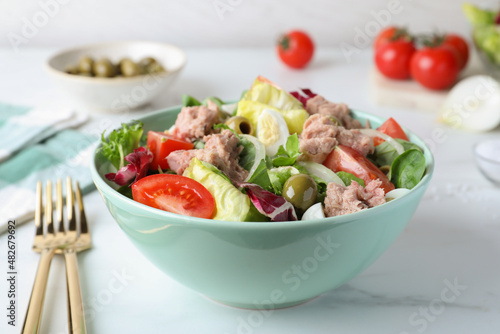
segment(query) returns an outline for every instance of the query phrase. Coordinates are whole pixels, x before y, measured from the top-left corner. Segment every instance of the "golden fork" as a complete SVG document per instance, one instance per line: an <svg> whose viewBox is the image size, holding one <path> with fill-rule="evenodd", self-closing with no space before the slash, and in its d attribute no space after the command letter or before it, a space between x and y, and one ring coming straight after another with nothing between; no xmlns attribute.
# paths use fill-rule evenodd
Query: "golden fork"
<svg viewBox="0 0 500 334"><path fill-rule="evenodd" d="M33 245L34 250L41 253L40 260L35 279L22 332L28 334L39 333L44 299L50 266L54 253L63 253L66 261L66 269L68 300L68 312L70 333L86 333L85 323L76 256L76 252L87 249L91 247L91 241L83 206L80 189L77 181L75 191L80 217L80 224L78 229L75 215L74 198L70 179L68 176L66 202L68 225L68 230L66 230L63 218L63 200L61 179L56 182L56 214L58 226L57 232L55 232L53 220L52 191L52 183L47 180L45 209L43 209L42 198L42 182L37 182L35 217L36 234Z"/></svg>
<svg viewBox="0 0 500 334"><path fill-rule="evenodd" d="M23 326L22 333L31 334L39 332L44 299L51 261L58 246L64 244L65 240L61 239L54 231L52 199L52 184L48 180L46 188L46 201L45 209L43 209L42 198L42 186L41 182L37 182L36 193L35 221L36 233L33 244L33 250L41 254L39 263L25 319ZM62 194L61 199L56 201L57 215L59 226L62 226Z"/></svg>
<svg viewBox="0 0 500 334"><path fill-rule="evenodd" d="M78 205L79 221L78 225L75 215L75 210L73 192L70 178L68 176L66 184L67 188L66 205L68 212L67 216L69 223L66 235L70 242L63 247L59 247L55 252L64 254L66 266L67 295L68 301L69 334L82 334L86 333L86 329L82 298L79 277L76 253L87 249L91 248L91 238L89 232L80 189L78 182L76 182L75 195Z"/></svg>

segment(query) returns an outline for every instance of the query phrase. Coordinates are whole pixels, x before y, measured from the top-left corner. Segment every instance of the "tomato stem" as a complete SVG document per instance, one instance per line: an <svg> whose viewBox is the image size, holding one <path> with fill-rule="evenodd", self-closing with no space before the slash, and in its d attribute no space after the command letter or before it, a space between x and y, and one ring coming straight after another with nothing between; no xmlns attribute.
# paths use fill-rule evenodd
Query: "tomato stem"
<svg viewBox="0 0 500 334"><path fill-rule="evenodd" d="M290 44L290 40L288 36L284 35L280 38L279 43L280 45L283 50L288 50Z"/></svg>
<svg viewBox="0 0 500 334"><path fill-rule="evenodd" d="M391 41L395 41L400 39L408 41L410 41L410 42L414 40L413 36L409 34L407 28L397 28L394 33L394 34L390 39Z"/></svg>
<svg viewBox="0 0 500 334"><path fill-rule="evenodd" d="M415 39L419 45L426 47L433 48L434 48L439 46L445 42L446 36L443 34L437 33L433 33L431 34L424 34L416 35Z"/></svg>

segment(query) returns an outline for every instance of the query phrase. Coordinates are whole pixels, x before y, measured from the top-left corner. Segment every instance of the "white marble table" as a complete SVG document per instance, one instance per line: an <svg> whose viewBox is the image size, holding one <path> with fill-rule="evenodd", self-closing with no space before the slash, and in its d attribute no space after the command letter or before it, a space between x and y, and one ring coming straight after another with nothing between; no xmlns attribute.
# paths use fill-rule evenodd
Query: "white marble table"
<svg viewBox="0 0 500 334"><path fill-rule="evenodd" d="M346 284L301 306L265 313L228 307L213 302L173 281L150 264L132 245L112 219L98 193L94 191L84 198L94 242L94 248L78 256L89 333L411 333L500 333L500 189L495 188L480 175L473 161L472 145L480 140L499 136L499 130L485 134L471 134L449 129L435 122L435 114L373 106L368 97L368 72L371 65L371 54L366 52L349 64L342 59L341 55L329 50L321 50L310 68L305 71L291 71L279 64L272 49L188 49L188 65L173 90L144 110L157 109L179 103L181 94L186 93L202 98L211 95L218 95L223 98L237 98L259 73L288 88L309 87L332 99L348 103L351 107L372 112L385 117L392 116L433 143L436 162L434 178L414 217L396 242L367 270ZM72 104L52 84L42 68L44 60L54 49L26 49L18 54L0 49L0 101L27 105ZM18 279L18 324L16 329L6 325L6 235L0 235L0 306L0 333L18 333L22 324L39 256L30 250L34 231L33 225L29 223L17 228L19 274ZM56 257L52 266L43 317L42 333L57 334L67 332L64 266L61 258ZM117 116L91 114L92 122L87 127L98 126L103 119L111 121L106 126L130 119L135 115Z"/></svg>

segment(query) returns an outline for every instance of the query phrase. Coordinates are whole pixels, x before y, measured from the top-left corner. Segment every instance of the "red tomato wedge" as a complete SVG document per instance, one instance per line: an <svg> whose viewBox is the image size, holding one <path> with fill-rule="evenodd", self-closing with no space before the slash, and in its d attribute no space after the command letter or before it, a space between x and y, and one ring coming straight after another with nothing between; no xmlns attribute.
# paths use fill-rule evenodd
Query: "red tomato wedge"
<svg viewBox="0 0 500 334"><path fill-rule="evenodd" d="M181 150L186 150L193 149L194 145L192 143L184 141L175 137L162 132L149 131L147 138L147 146L153 154L153 160L150 167L150 170L158 171L159 166L162 170L169 169L168 161L165 159L172 151Z"/></svg>
<svg viewBox="0 0 500 334"><path fill-rule="evenodd" d="M342 171L350 173L363 180L367 185L371 180L379 179L382 183L381 187L384 191L386 193L396 188L389 180L385 174L370 161L356 150L344 145L338 145L329 155L325 160L324 165L333 171L336 172Z"/></svg>
<svg viewBox="0 0 500 334"><path fill-rule="evenodd" d="M393 138L395 138L402 139L407 141L409 140L406 134L400 125L391 117L392 118L387 119L377 130ZM379 137L375 137L374 140L374 145L377 146L384 142L385 140Z"/></svg>
<svg viewBox="0 0 500 334"><path fill-rule="evenodd" d="M145 177L136 182L132 186L132 195L134 200L143 204L166 211L183 215L202 218L211 218L215 209L215 202L213 197L209 191L200 183L190 178L178 175L168 174L158 174Z"/></svg>

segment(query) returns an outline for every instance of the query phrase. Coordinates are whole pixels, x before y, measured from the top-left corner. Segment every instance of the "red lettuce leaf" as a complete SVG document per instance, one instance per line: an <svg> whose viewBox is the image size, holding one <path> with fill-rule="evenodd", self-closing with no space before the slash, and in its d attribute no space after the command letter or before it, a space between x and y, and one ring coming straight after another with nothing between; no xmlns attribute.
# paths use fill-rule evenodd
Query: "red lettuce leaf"
<svg viewBox="0 0 500 334"><path fill-rule="evenodd" d="M300 89L299 88L300 92L298 91L290 92L290 94L300 101L303 105L305 108L306 106L306 104L309 99L314 97L318 94L313 93L310 89Z"/></svg>
<svg viewBox="0 0 500 334"><path fill-rule="evenodd" d="M273 222L284 221L296 221L297 217L293 205L287 201L284 197L273 194L275 193L270 192L255 184L249 183L238 183L239 186L245 189L247 194L254 205L260 213L270 218Z"/></svg>
<svg viewBox="0 0 500 334"><path fill-rule="evenodd" d="M116 183L121 186L132 184L137 181L146 176L148 172L150 166L153 159L153 155L150 151L143 147L140 147L134 150L134 152L129 154L124 158L129 164L123 167L116 173L109 173L105 175L107 179Z"/></svg>

